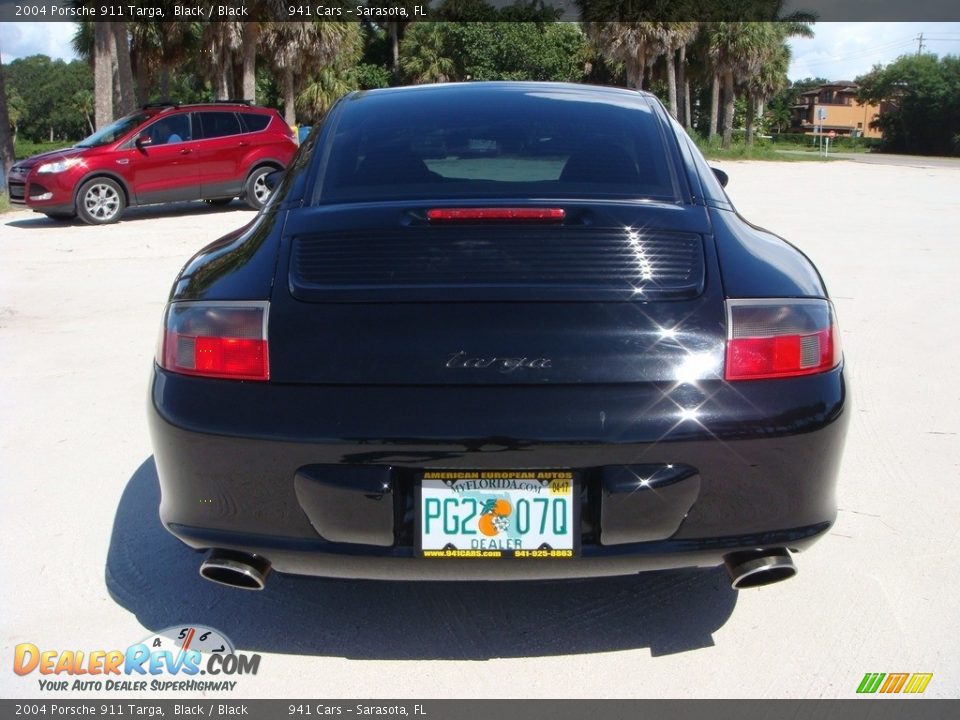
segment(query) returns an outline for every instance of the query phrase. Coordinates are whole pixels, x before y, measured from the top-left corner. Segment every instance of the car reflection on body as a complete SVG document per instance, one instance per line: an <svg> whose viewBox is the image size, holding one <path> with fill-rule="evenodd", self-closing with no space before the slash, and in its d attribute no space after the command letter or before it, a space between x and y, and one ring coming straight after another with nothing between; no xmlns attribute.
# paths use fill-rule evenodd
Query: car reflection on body
<svg viewBox="0 0 960 720"><path fill-rule="evenodd" d="M761 585L794 575L791 555L824 535L836 517L834 490L847 419L842 355L833 307L817 270L797 248L741 219L696 147L652 95L619 89L547 83L475 83L358 92L344 97L303 144L266 207L249 225L211 244L187 263L173 286L152 381L150 419L162 492L161 519L187 545L207 552L200 574L233 587L261 589L270 570L336 577L391 579L473 579L556 578L627 574L649 569L726 564L735 588Z"/></svg>

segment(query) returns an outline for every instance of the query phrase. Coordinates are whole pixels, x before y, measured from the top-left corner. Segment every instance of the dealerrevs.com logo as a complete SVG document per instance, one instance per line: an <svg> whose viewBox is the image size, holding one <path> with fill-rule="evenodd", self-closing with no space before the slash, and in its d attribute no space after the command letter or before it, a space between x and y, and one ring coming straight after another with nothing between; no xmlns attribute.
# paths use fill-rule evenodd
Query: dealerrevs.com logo
<svg viewBox="0 0 960 720"><path fill-rule="evenodd" d="M872 694L876 693L889 694L920 694L924 692L933 677L933 673L866 673L857 689L857 694Z"/></svg>
<svg viewBox="0 0 960 720"><path fill-rule="evenodd" d="M237 653L233 644L224 634L212 628L196 625L185 625L167 628L122 650L71 650L41 649L33 643L22 643L15 646L13 670L17 675L28 676L37 672L39 689L45 691L175 691L180 692L203 691L233 691L239 682L234 677L257 674L261 659L259 654Z"/></svg>

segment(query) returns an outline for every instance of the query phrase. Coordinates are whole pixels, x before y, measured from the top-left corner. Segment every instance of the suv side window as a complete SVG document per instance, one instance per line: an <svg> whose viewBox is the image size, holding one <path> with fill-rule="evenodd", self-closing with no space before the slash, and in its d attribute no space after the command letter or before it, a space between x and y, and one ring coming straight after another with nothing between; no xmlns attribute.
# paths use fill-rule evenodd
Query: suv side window
<svg viewBox="0 0 960 720"><path fill-rule="evenodd" d="M258 132L264 130L272 119L269 115L258 113L241 113L240 117L245 128L245 132Z"/></svg>
<svg viewBox="0 0 960 720"><path fill-rule="evenodd" d="M197 113L199 120L200 130L199 139L208 139L240 134L242 131L239 120L234 112L218 111L206 111Z"/></svg>
<svg viewBox="0 0 960 720"><path fill-rule="evenodd" d="M149 135L154 145L159 145L188 141L192 139L190 116L189 112L173 115L163 115L145 129L144 133Z"/></svg>

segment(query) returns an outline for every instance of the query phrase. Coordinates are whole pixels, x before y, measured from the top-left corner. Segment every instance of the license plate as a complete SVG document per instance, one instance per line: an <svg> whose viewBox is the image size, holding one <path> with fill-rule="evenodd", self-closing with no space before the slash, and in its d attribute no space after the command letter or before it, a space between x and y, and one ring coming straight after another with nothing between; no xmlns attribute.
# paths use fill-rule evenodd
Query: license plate
<svg viewBox="0 0 960 720"><path fill-rule="evenodd" d="M574 473L566 470L523 470L489 471L432 470L423 472L417 490L417 525L418 551L422 558L573 558L579 550L579 506Z"/></svg>

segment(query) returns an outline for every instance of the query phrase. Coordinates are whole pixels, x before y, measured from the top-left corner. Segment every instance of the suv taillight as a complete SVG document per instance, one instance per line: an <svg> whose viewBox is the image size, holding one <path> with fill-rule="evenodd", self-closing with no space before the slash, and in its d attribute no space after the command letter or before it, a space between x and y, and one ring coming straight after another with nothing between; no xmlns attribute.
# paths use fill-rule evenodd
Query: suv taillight
<svg viewBox="0 0 960 720"><path fill-rule="evenodd" d="M269 359L267 333L269 303L264 301L173 302L168 305L164 317L164 328L156 360L163 369L182 374L207 377L265 381L269 379Z"/></svg>
<svg viewBox="0 0 960 720"><path fill-rule="evenodd" d="M728 334L726 355L725 378L730 381L739 380L791 377L821 373L836 367L841 361L840 339L832 305L829 301L817 299L727 299Z"/></svg>

